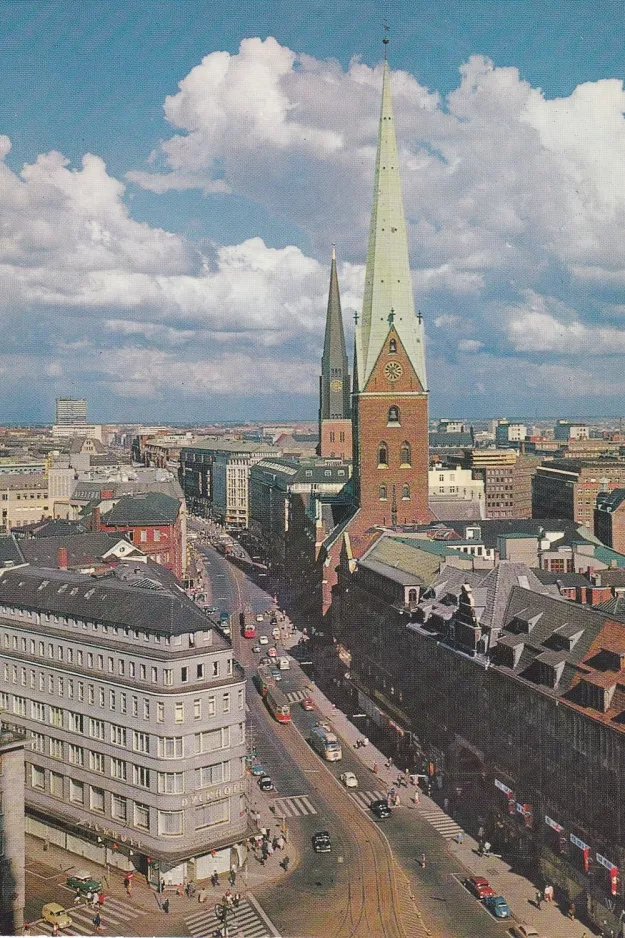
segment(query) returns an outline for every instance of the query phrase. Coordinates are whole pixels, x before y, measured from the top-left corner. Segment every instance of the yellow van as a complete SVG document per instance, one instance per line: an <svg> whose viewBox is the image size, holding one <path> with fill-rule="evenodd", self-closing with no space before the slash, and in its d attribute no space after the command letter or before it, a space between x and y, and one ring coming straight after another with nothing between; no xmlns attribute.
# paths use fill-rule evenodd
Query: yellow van
<svg viewBox="0 0 625 938"><path fill-rule="evenodd" d="M42 916L43 920L53 925L56 924L59 929L69 928L72 924L72 920L65 909L58 903L52 902L42 906Z"/></svg>

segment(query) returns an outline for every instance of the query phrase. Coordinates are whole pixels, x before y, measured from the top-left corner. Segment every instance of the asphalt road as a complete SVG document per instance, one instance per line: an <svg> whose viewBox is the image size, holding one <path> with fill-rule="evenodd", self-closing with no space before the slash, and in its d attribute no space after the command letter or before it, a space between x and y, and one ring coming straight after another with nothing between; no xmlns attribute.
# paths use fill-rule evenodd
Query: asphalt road
<svg viewBox="0 0 625 938"><path fill-rule="evenodd" d="M467 873L447 849L445 840L409 803L402 788L403 803L387 820L376 820L367 807L375 792L386 791L386 781L372 773L349 745L343 745L343 760L325 764L305 745L311 761L300 756L293 736L298 730L305 740L319 714L304 711L298 702L291 703L293 726L280 726L270 718L250 680L258 656L250 651L256 641L241 639L238 629L238 610L247 606L255 615L270 608L272 599L262 587L263 580L254 581L212 549L206 549L206 573L211 585L214 604L233 613L233 642L237 657L248 673L248 698L253 739L261 761L273 780L278 792L258 795L278 804L303 795L316 813L302 813L302 801L296 800L301 815L285 818L303 860L288 879L288 889L269 885L262 890L263 905L284 934L337 935L381 934L367 918L372 909L356 901L355 892L362 885L365 890L374 888L362 866L362 851L381 854L381 833L390 844L395 859L406 875L399 880L400 889L409 889L433 934L455 938L480 935L484 938L503 938L509 923L496 921L467 891L462 883ZM282 672L281 688L286 694L302 695L308 679L293 660L290 670ZM309 841L315 831L329 829L333 840L333 853L326 855L314 855ZM358 789L346 792L338 778L345 771L353 771L359 782ZM271 627L267 616L256 628L271 637ZM418 859L423 851L427 857L426 869L421 869Z"/></svg>

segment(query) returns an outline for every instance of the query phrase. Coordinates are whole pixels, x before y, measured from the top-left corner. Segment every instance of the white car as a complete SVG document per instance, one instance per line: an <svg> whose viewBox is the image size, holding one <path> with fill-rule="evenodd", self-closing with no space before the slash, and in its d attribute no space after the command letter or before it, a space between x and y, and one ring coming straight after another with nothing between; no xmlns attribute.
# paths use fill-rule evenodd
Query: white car
<svg viewBox="0 0 625 938"><path fill-rule="evenodd" d="M257 614L256 617L256 621L258 622L262 622L264 621L264 617L263 614Z"/></svg>
<svg viewBox="0 0 625 938"><path fill-rule="evenodd" d="M517 924L512 927L511 932L514 938L539 938L539 934L533 926Z"/></svg>
<svg viewBox="0 0 625 938"><path fill-rule="evenodd" d="M353 772L348 771L340 775L340 780L346 788L358 788L358 780L356 776Z"/></svg>
<svg viewBox="0 0 625 938"><path fill-rule="evenodd" d="M259 644L262 645L267 645L269 644L269 640L267 636L265 635L260 635L259 638Z"/></svg>

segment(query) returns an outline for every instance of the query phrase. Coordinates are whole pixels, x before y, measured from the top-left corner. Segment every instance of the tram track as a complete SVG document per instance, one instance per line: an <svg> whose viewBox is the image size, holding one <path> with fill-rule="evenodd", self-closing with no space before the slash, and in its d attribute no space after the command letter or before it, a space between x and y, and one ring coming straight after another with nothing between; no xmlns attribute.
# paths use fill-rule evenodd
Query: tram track
<svg viewBox="0 0 625 938"><path fill-rule="evenodd" d="M348 833L341 845L344 853L343 874L346 880L330 904L333 914L329 917L311 915L306 928L312 935L315 928L320 938L406 938L407 933L401 918L395 859L386 836L362 810L314 752L295 726L283 727L277 735L273 721L258 697L254 695L249 702L255 721L264 723L264 732L277 738L277 743L302 771L316 776L315 793L323 808L323 813L337 828ZM239 609L243 610L250 600L245 589L247 578L237 567L229 567L229 578L236 591ZM243 650L242 640L235 625L232 630L236 657L250 657ZM342 910L336 915L336 905Z"/></svg>

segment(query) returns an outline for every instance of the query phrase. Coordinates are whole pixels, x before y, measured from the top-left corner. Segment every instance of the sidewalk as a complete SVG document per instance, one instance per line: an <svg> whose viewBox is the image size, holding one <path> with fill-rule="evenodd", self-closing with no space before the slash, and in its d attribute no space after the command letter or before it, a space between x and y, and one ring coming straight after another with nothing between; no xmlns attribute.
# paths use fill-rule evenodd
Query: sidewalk
<svg viewBox="0 0 625 938"><path fill-rule="evenodd" d="M524 877L514 872L505 860L495 856L481 857L477 854L477 840L464 832L463 842L459 844L453 839L447 841L448 849L464 868L467 876L483 876L489 881L496 893L505 896L518 923L532 925L545 938L580 938L585 934L590 938L592 930L577 921L571 921L556 903L542 903L540 910L535 905L536 886ZM396 767L385 768L387 757L371 743L365 748L355 749L356 740L361 739L363 734L348 718L345 714L336 709L326 695L310 681L311 694L320 713L331 722L337 733L353 748L355 755L370 771L375 761L379 767L377 775L382 787L391 788L399 773ZM433 809L443 810L437 802L420 791L419 808L424 814ZM414 788L400 788L400 795L404 806Z"/></svg>

